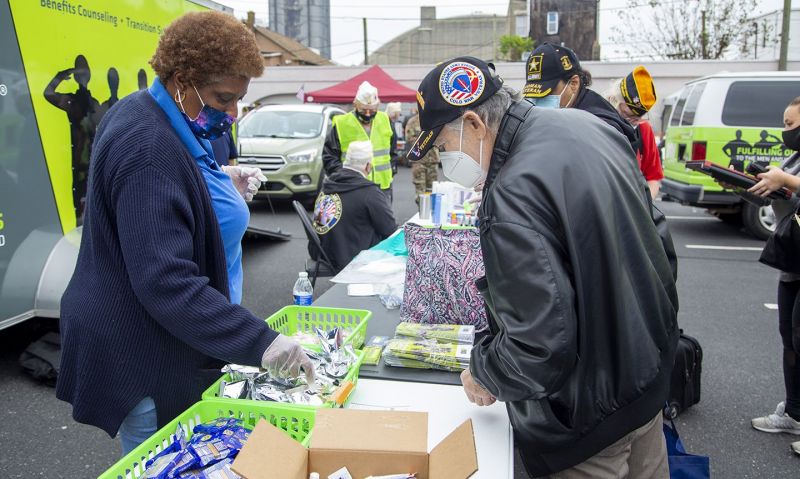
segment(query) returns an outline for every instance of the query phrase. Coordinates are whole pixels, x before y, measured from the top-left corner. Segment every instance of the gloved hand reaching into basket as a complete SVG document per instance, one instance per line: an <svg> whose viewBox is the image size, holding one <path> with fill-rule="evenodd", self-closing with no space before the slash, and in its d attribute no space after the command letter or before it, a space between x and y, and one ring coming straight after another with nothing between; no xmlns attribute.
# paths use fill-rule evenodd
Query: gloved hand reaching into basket
<svg viewBox="0 0 800 479"><path fill-rule="evenodd" d="M265 351L262 357L262 367L267 370L271 376L279 378L293 378L301 376L301 368L305 376L308 384L313 386L315 379L315 373L313 364L299 343L281 334L280 334Z"/></svg>
<svg viewBox="0 0 800 479"><path fill-rule="evenodd" d="M257 192L263 182L268 181L259 168L254 167L232 166L223 166L222 170L230 176L234 185L238 191L246 201L251 201Z"/></svg>

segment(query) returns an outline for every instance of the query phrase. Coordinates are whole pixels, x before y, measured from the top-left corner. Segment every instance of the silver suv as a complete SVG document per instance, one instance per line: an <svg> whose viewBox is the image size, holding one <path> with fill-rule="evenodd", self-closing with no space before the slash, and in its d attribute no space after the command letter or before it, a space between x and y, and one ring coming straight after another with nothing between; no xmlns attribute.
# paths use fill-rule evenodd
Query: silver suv
<svg viewBox="0 0 800 479"><path fill-rule="evenodd" d="M323 177L322 166L322 151L327 134L331 128L332 118L346 112L334 106L310 104L306 105L266 105L249 112L240 122L238 128L238 136L239 165L260 167L269 180L262 185L258 194L272 197L298 199L307 205L313 203L319 191Z"/></svg>

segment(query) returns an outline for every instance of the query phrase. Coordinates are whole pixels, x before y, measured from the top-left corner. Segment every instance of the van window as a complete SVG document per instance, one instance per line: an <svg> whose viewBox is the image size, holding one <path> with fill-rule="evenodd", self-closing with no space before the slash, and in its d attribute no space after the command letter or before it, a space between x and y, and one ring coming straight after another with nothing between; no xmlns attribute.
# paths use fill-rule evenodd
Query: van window
<svg viewBox="0 0 800 479"><path fill-rule="evenodd" d="M674 106L670 104L665 106L662 113L661 124L661 133L664 134L669 124L670 119Z"/></svg>
<svg viewBox="0 0 800 479"><path fill-rule="evenodd" d="M726 97L722 112L722 123L729 126L754 127L766 127L781 128L783 124L783 112L791 101L800 94L800 81L738 81L731 84Z"/></svg>
<svg viewBox="0 0 800 479"><path fill-rule="evenodd" d="M334 118L344 113L340 111L333 111L330 115L328 119L326 134L326 138L330 133L331 131L333 126L333 122Z"/></svg>
<svg viewBox="0 0 800 479"><path fill-rule="evenodd" d="M699 102L706 85L706 83L698 83L694 88L686 101L682 116L681 123L682 126L690 126L694 124L695 116Z"/></svg>
<svg viewBox="0 0 800 479"><path fill-rule="evenodd" d="M681 94L678 101L675 106L670 123L670 126L679 126L682 113L688 96L692 89L692 87L686 87Z"/></svg>

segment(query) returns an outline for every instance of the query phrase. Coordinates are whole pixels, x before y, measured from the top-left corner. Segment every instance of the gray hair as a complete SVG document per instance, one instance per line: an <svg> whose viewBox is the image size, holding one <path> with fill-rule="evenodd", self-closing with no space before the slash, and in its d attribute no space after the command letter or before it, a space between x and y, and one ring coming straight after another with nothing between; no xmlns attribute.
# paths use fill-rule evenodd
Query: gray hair
<svg viewBox="0 0 800 479"><path fill-rule="evenodd" d="M371 162L373 158L373 147L371 141L354 141L349 144L348 149L345 154L343 165L358 170L364 170L367 164Z"/></svg>
<svg viewBox="0 0 800 479"><path fill-rule="evenodd" d="M466 111L472 111L477 114L491 132L496 135L503 117L512 103L521 99L521 95L519 91L507 85L503 85L501 89L488 99L474 108L470 108ZM461 129L462 114L460 117L447 124L446 127L456 131Z"/></svg>
<svg viewBox="0 0 800 479"><path fill-rule="evenodd" d="M624 79L620 78L612 81L609 87L602 96L609 101L614 108L618 109L620 104L625 102L621 92L621 84Z"/></svg>

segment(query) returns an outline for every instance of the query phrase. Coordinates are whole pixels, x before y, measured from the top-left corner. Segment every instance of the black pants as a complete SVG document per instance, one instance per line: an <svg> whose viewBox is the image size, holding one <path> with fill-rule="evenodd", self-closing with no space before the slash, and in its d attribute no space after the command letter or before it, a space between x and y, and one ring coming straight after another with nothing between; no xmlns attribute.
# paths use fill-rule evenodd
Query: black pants
<svg viewBox="0 0 800 479"><path fill-rule="evenodd" d="M786 282L780 281L778 289L778 304L779 330L783 345L783 370L786 395L785 410L794 420L800 420L800 361L797 360L800 356L800 281Z"/></svg>
<svg viewBox="0 0 800 479"><path fill-rule="evenodd" d="M392 185L390 185L389 188L381 190L387 198L389 202L391 206L393 201L393 196Z"/></svg>

